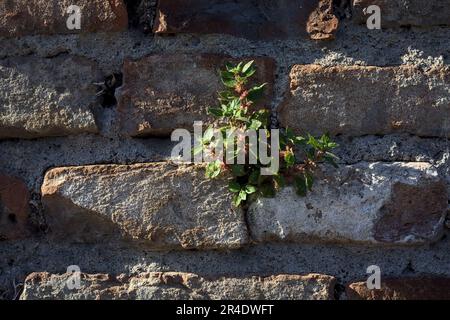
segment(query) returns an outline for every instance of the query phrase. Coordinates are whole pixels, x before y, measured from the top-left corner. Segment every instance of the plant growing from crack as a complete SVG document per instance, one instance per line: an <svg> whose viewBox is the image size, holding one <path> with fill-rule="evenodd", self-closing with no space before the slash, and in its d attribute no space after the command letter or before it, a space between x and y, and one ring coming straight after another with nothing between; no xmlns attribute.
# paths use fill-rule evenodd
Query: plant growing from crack
<svg viewBox="0 0 450 320"><path fill-rule="evenodd" d="M306 137L296 135L289 129L280 132L279 140L275 145L266 143L268 149L277 148L279 159L279 169L271 175L263 175L264 166L258 152L254 152L246 136L233 135L229 132L245 132L252 130L265 132L265 136L269 137L271 133L269 124L271 112L267 109L258 107L257 102L262 98L266 84L249 87L249 81L257 71L253 61L246 63L242 62L236 65L227 64L225 70L220 71L220 77L226 90L219 92L220 106L208 109L208 113L217 119L205 132L198 146L194 147L194 155L201 153L216 156L215 160L208 162L206 169L206 177L213 179L224 173L231 173L229 184L229 189L233 194L233 205L238 206L244 205L258 197L274 197L276 192L288 184L293 185L299 196L306 196L312 189L314 181L314 174L319 163L326 162L337 167L336 161L337 157L331 152L337 146L326 133L317 139L308 133ZM241 164L229 164L223 159L226 152L231 152L232 158L237 159L240 151L245 155L245 162ZM213 132L219 132L223 145L223 155L214 154L217 141ZM258 135L258 147L262 137ZM297 159L298 154L302 154L301 158ZM254 161L249 161L251 155ZM295 152L298 148L300 152Z"/></svg>

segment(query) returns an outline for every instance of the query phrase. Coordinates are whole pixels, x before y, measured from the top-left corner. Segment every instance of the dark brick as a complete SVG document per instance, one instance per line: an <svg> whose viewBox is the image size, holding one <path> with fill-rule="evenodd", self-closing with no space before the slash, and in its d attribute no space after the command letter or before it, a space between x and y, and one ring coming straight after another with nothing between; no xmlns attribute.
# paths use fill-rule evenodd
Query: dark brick
<svg viewBox="0 0 450 320"><path fill-rule="evenodd" d="M154 29L156 34L190 33L209 34L214 33L229 34L234 36L252 39L276 39L309 38L317 40L333 39L338 25L338 20L333 13L332 0L237 0L160 0L158 7L158 14Z"/></svg>
<svg viewBox="0 0 450 320"><path fill-rule="evenodd" d="M28 190L26 186L20 179L2 174L0 174L0 240L15 240L24 238L29 235L28 227L29 207L29 199L30 199Z"/></svg>

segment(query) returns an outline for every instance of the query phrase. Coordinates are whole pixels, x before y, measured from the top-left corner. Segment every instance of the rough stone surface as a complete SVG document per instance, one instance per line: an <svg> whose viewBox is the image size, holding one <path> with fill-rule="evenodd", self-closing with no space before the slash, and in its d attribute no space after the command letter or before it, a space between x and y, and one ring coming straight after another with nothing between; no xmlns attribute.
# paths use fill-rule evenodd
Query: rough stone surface
<svg viewBox="0 0 450 320"><path fill-rule="evenodd" d="M274 199L261 199L251 205L248 214L248 223L252 237L257 241L292 241L296 242L317 241L339 243L350 242L375 245L419 244L438 240L442 234L448 199L446 187L430 164L424 163L361 163L351 166L344 166L337 170L325 168L315 185L313 191L305 198L298 197L291 187L284 189Z"/></svg>
<svg viewBox="0 0 450 320"><path fill-rule="evenodd" d="M98 132L93 111L96 104L96 87L91 83L101 79L101 74L94 62L81 57L64 54L56 57L46 59L33 56L12 58L0 60L0 138L33 138L47 136L58 136L88 132Z"/></svg>
<svg viewBox="0 0 450 320"><path fill-rule="evenodd" d="M0 37L17 37L40 34L62 34L119 31L126 30L128 25L128 21L126 8L122 0L5 0L0 3ZM67 21L73 12L67 13L68 8L72 5L80 6L81 12L81 29L70 30L67 26Z"/></svg>
<svg viewBox="0 0 450 320"><path fill-rule="evenodd" d="M219 70L224 68L226 62L237 63L238 59L233 59L227 56L202 54L198 55L177 54L173 55L154 55L136 61L126 60L124 66L124 84L120 94L119 103L119 109L123 131L130 136L155 135L169 135L174 129L183 128L192 130L194 121L202 121L207 124L214 119L207 114L208 107L218 105L217 92L223 90L223 86L220 80ZM256 58L257 72L254 82L256 84L268 83L265 95L260 105L270 106L273 89L274 73L274 64L272 59L264 58ZM249 58L244 61L253 59Z"/></svg>
<svg viewBox="0 0 450 320"><path fill-rule="evenodd" d="M440 277L409 277L405 278L397 278L381 279L381 289L368 289L366 282L358 282L348 285L346 289L347 298L351 300L450 300L450 278Z"/></svg>
<svg viewBox="0 0 450 320"><path fill-rule="evenodd" d="M70 241L53 241L50 234L39 233L30 238L16 241L3 241L0 246L0 299L13 299L20 290L16 284L22 283L27 275L35 271L46 271L56 274L64 272L69 265L79 264L83 272L94 273L138 275L142 273L167 271L190 272L210 277L234 275L241 277L281 274L297 274L320 273L338 277L337 298L342 285L367 278L366 268L373 264L380 266L383 277L416 276L426 274L450 277L450 230L446 230L446 237L430 246L396 247L298 243L262 243L235 250L194 250L154 251L134 246L125 246L105 241L101 243L74 243ZM116 33L91 33L79 35L33 36L19 38L1 39L0 58L35 54L45 58L65 51L97 61L105 75L121 71L124 58L138 59L151 54L188 54L194 56L204 53L228 54L234 57L264 56L276 59L275 106L282 98L288 87L290 70L294 64L320 64L324 66L364 65L387 66L406 64L428 68L450 64L450 28L435 27L427 28L393 28L369 32L366 27L345 19L340 21L338 34L332 43L298 40L278 40L254 41L221 34L207 35L191 34L162 37L153 37L134 29ZM0 168L5 174L21 177L34 192L33 199L39 205L39 189L43 179L43 174L48 168L65 166L114 163L121 164L160 161L164 159L166 149L171 150L168 139L133 139L118 137L110 124L116 108L102 108L97 115L102 135L92 134L29 140L12 139L0 141ZM339 155L343 164L361 161L430 161L441 168L440 175L447 179L450 192L450 165L449 154L450 140L412 136L407 134L390 134L383 136L339 137ZM35 215L39 211L32 210L31 215Z"/></svg>
<svg viewBox="0 0 450 320"><path fill-rule="evenodd" d="M222 33L252 39L270 39L309 38L320 40L333 39L338 25L338 19L333 13L332 0L265 0L261 1L241 0L237 1L231 0L164 0L159 2L156 22L154 28L155 33L160 34L183 33Z"/></svg>
<svg viewBox="0 0 450 320"><path fill-rule="evenodd" d="M384 28L407 26L427 27L432 26L446 26L450 25L450 0L432 0L428 1L418 0L353 0L353 18L359 23L365 24L369 15L365 15L364 9L371 5L376 5L380 7L381 11L381 27Z"/></svg>
<svg viewBox="0 0 450 320"><path fill-rule="evenodd" d="M13 240L25 238L29 234L27 226L29 215L29 202L30 198L28 190L25 184L21 180L14 177L8 176L0 173L0 240Z"/></svg>
<svg viewBox="0 0 450 320"><path fill-rule="evenodd" d="M279 275L267 277L246 277L242 278L224 277L213 279L206 279L194 274L173 272L161 273L148 273L133 277L127 277L123 275L116 277L105 274L81 274L81 289L70 290L67 286L71 274L55 275L44 272L30 274L25 281L24 291L21 296L21 300L31 300L60 299L69 300L78 299L115 300L126 299L149 300L202 300L206 299L219 300L225 299L236 300L250 299L297 300L333 300L335 279L331 276L315 274L303 275Z"/></svg>
<svg viewBox="0 0 450 320"><path fill-rule="evenodd" d="M305 133L320 134L325 132L357 136L371 134L409 133L421 136L431 136L450 137L450 67L434 68L425 72L412 66L390 67L374 67L352 66L323 67L318 65L297 65L292 68L291 77L290 91L280 111L280 121L283 126L292 128L298 132Z"/></svg>
<svg viewBox="0 0 450 320"><path fill-rule="evenodd" d="M211 182L204 179L204 171L192 166L179 166L168 163L149 163L151 164L93 166L58 168L47 171L42 188L43 203L46 208L50 226L55 235L60 236L72 235L76 241L102 241L107 237L114 239L119 238L135 241L153 249L196 249L237 248L247 242L247 232L242 211L231 206L231 195L227 191L227 184L220 180Z"/></svg>

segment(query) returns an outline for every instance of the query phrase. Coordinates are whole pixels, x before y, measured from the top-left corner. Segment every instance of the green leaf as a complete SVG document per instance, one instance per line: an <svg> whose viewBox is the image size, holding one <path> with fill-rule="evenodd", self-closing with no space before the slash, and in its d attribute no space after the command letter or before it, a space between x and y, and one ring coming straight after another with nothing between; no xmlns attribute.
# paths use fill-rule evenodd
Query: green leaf
<svg viewBox="0 0 450 320"><path fill-rule="evenodd" d="M304 145L306 143L306 139L302 136L296 136L293 141L295 145Z"/></svg>
<svg viewBox="0 0 450 320"><path fill-rule="evenodd" d="M251 184L256 185L259 183L260 173L260 169L253 171L249 176L248 182Z"/></svg>
<svg viewBox="0 0 450 320"><path fill-rule="evenodd" d="M328 142L327 148L328 150L336 148L340 145L334 142L330 142L329 144Z"/></svg>
<svg viewBox="0 0 450 320"><path fill-rule="evenodd" d="M250 120L246 117L238 115L237 117L236 115L236 120L238 120L243 122L247 122Z"/></svg>
<svg viewBox="0 0 450 320"><path fill-rule="evenodd" d="M235 111L240 109L241 105L241 102L239 98L236 98L232 100L229 106L230 110L231 110Z"/></svg>
<svg viewBox="0 0 450 320"><path fill-rule="evenodd" d="M233 176L237 177L241 177L245 175L246 174L244 165L234 164L230 166L232 167L231 168Z"/></svg>
<svg viewBox="0 0 450 320"><path fill-rule="evenodd" d="M228 87L230 88L234 88L236 85L236 81L234 80L222 80L223 84Z"/></svg>
<svg viewBox="0 0 450 320"><path fill-rule="evenodd" d="M295 135L292 129L290 128L286 128L285 133L286 137L289 139L291 139L295 137Z"/></svg>
<svg viewBox="0 0 450 320"><path fill-rule="evenodd" d="M328 150L330 150L337 147L338 145L337 143L333 142L328 134L324 134L319 140L320 143L323 151Z"/></svg>
<svg viewBox="0 0 450 320"><path fill-rule="evenodd" d="M239 196L243 202L244 201L247 200L247 194L246 190L242 190L239 192Z"/></svg>
<svg viewBox="0 0 450 320"><path fill-rule="evenodd" d="M254 75L256 73L256 69L255 68L251 68L251 69L247 71L244 75L245 78L247 79Z"/></svg>
<svg viewBox="0 0 450 320"><path fill-rule="evenodd" d="M254 61L251 61L245 65L242 72L243 73L243 77L246 79L250 78L252 76L256 73L256 69L253 64Z"/></svg>
<svg viewBox="0 0 450 320"><path fill-rule="evenodd" d="M228 71L221 71L220 74L222 79L234 79L234 73L230 71L226 70Z"/></svg>
<svg viewBox="0 0 450 320"><path fill-rule="evenodd" d="M223 92L219 92L219 100L223 102L227 103L235 98L236 98L234 94L232 92L228 91L221 91Z"/></svg>
<svg viewBox="0 0 450 320"><path fill-rule="evenodd" d="M305 179L301 176L296 176L294 179L294 184L297 194L302 197L306 196L308 188Z"/></svg>
<svg viewBox="0 0 450 320"><path fill-rule="evenodd" d="M268 84L266 83L265 83L261 85L253 88L248 92L247 99L251 101L255 101L259 99L263 96L264 91L264 87Z"/></svg>
<svg viewBox="0 0 450 320"><path fill-rule="evenodd" d="M215 161L210 163L209 163L206 168L206 174L205 174L207 178L213 179L219 176L221 172L221 162L218 160Z"/></svg>
<svg viewBox="0 0 450 320"><path fill-rule="evenodd" d="M232 108L231 103L231 102L225 105L222 105L223 115L225 117L231 117L233 115L234 111Z"/></svg>
<svg viewBox="0 0 450 320"><path fill-rule="evenodd" d="M284 158L287 168L288 168L292 167L295 163L295 156L293 152L289 151L285 153Z"/></svg>
<svg viewBox="0 0 450 320"><path fill-rule="evenodd" d="M336 161L336 160L340 159L337 156L329 152L326 152L324 156L325 163L326 162L330 164L334 167L337 168L339 167Z"/></svg>
<svg viewBox="0 0 450 320"><path fill-rule="evenodd" d="M223 84L227 87L228 87L232 88L236 86L236 81L235 77L233 73L228 71L222 71L221 74L221 80Z"/></svg>
<svg viewBox="0 0 450 320"><path fill-rule="evenodd" d="M306 143L305 138L301 136L296 136L291 128L286 128L286 130L282 133L281 138L281 142L282 146L291 145L305 145Z"/></svg>
<svg viewBox="0 0 450 320"><path fill-rule="evenodd" d="M221 71L220 75L222 80L226 82L226 81L235 80L234 75L232 72L226 71Z"/></svg>
<svg viewBox="0 0 450 320"><path fill-rule="evenodd" d="M239 194L235 194L233 197L233 204L235 207L239 207L242 201L241 196L240 198Z"/></svg>
<svg viewBox="0 0 450 320"><path fill-rule="evenodd" d="M308 134L308 139L307 144L314 148L315 149L321 149L321 145L317 139L312 136L313 135Z"/></svg>
<svg viewBox="0 0 450 320"><path fill-rule="evenodd" d="M253 60L251 61L250 61L244 65L244 67L242 69L242 73L244 73L244 74L248 71L249 71L252 66L254 62L254 60Z"/></svg>
<svg viewBox="0 0 450 320"><path fill-rule="evenodd" d="M230 181L229 185L229 189L232 193L236 193L240 192L241 188L240 184L238 182L234 181Z"/></svg>
<svg viewBox="0 0 450 320"><path fill-rule="evenodd" d="M248 194L252 194L256 192L257 190L257 188L255 186L251 185L247 185L245 189L245 192Z"/></svg>
<svg viewBox="0 0 450 320"><path fill-rule="evenodd" d="M250 126L249 128L254 130L258 130L262 125L262 122L261 121L256 119L252 119L251 122Z"/></svg>
<svg viewBox="0 0 450 320"><path fill-rule="evenodd" d="M225 66L227 71L230 72L232 72L233 68L234 70L234 65L229 62L226 62Z"/></svg>
<svg viewBox="0 0 450 320"><path fill-rule="evenodd" d="M308 190L311 191L312 191L312 187L314 182L314 178L312 174L308 172L307 171L304 175L305 184Z"/></svg>
<svg viewBox="0 0 450 320"><path fill-rule="evenodd" d="M261 109L263 110L259 110L252 115L252 120L257 120L261 122L263 124L261 125L267 126L270 114L269 110L265 109Z"/></svg>
<svg viewBox="0 0 450 320"><path fill-rule="evenodd" d="M243 64L243 62L238 62L240 63L236 66L235 70L238 72L242 72Z"/></svg>
<svg viewBox="0 0 450 320"><path fill-rule="evenodd" d="M222 117L224 114L223 110L218 108L209 108L208 111L208 113L217 117Z"/></svg>

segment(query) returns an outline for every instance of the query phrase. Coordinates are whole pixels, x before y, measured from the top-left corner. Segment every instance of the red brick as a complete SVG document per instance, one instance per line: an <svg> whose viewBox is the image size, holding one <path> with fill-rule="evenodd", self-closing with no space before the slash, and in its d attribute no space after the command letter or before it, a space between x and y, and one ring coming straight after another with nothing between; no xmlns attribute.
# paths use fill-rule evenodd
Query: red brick
<svg viewBox="0 0 450 320"><path fill-rule="evenodd" d="M283 127L289 127L301 134L308 132L314 135L326 133L359 136L373 134L408 133L420 136L443 137L450 137L450 129L448 125L448 115L450 111L449 97L448 93L450 89L450 67L436 67L425 71L410 65L387 67L361 66L340 66L326 67L318 65L297 65L292 68L290 88L286 98L279 111L280 122Z"/></svg>

